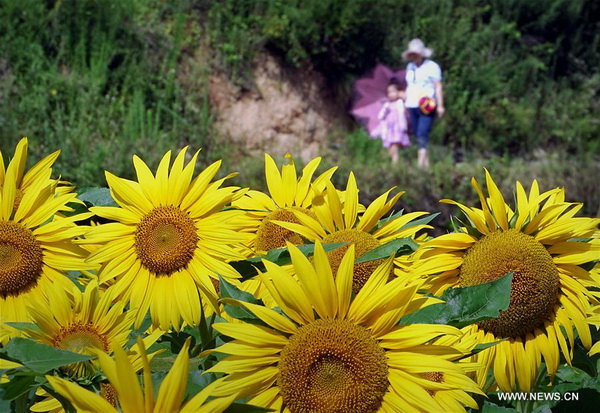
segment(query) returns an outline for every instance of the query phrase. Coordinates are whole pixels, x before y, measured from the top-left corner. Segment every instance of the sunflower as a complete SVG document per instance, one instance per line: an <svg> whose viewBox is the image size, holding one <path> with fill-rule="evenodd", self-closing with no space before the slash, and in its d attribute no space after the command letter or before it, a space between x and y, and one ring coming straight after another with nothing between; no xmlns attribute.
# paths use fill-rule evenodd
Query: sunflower
<svg viewBox="0 0 600 413"><path fill-rule="evenodd" d="M584 346L589 349L592 341L586 318L591 303L597 303L596 294L589 288L600 286L581 265L599 259L600 241L592 236L600 220L574 216L583 205L565 202L564 189L554 189L540 194L538 183L534 180L528 196L520 182L516 183L516 212L507 205L492 178L486 169L486 182L490 198L486 198L474 177L472 183L481 201L482 209L466 206L451 200L441 201L456 205L465 213L468 223L458 232L443 235L425 243L415 254L416 262L412 269L415 275L428 277L431 291L437 295L449 287L476 285L495 280L509 272L514 273L510 295L510 306L497 317L465 328L465 340L475 336L478 343L500 342L495 346L474 356L474 360L486 366L477 375L478 384L484 387L490 367L500 390L511 391L516 388L528 392L532 390L543 357L548 372L552 377L559 366L559 347L567 362L571 363L575 328Z"/></svg>
<svg viewBox="0 0 600 413"><path fill-rule="evenodd" d="M57 191L58 182L48 178L51 171L50 166L55 159L55 153L34 166L25 174L27 140L19 141L15 155L5 171L3 162L0 168L1 183L0 194L0 316L0 338L4 344L10 337L20 334L3 323L29 321L27 305L44 301L43 291L50 287L68 289L73 285L64 274L67 270L90 270L93 266L84 262L86 251L73 243L73 239L85 233L87 228L76 225L76 221L87 218L90 214L81 214L68 217L57 216L58 211L68 211L67 203L76 201L76 194L66 191Z"/></svg>
<svg viewBox="0 0 600 413"><path fill-rule="evenodd" d="M248 245L250 249L249 255L258 256L263 255L270 250L285 247L286 240L296 244L302 244L303 240L295 233L271 222L275 220L300 223L292 211L297 210L310 214L315 191L322 191L337 168L334 166L313 180L313 176L321 161L320 157L314 159L307 164L302 171L302 176L298 179L293 157L289 154L285 154L289 164L283 165L280 172L275 162L271 156L265 153L265 177L270 196L260 191L250 190L242 197L234 202L232 206L246 211L247 223L247 230L254 235Z"/></svg>
<svg viewBox="0 0 600 413"><path fill-rule="evenodd" d="M15 165L15 174L12 176L15 182L16 192L14 199L14 211L18 208L26 190L32 187L34 183L40 180L56 184L55 189L57 193L68 193L74 188L70 186L64 186L69 182L51 179L52 167L60 154L60 150L54 152L40 161L25 173L25 168L27 159L28 145L28 138L23 138L16 144L15 151L11 164ZM0 152L0 193L2 190L6 177L7 171L5 167L3 158ZM73 210L65 205L64 210L67 211ZM77 202L76 199L70 202Z"/></svg>
<svg viewBox="0 0 600 413"><path fill-rule="evenodd" d="M96 350L107 352L116 347L124 348L128 341L135 315L133 312L126 312L122 302L117 302L111 306L112 298L109 294L103 294L100 298L97 282L91 281L82 293L75 285L68 296L65 291L58 289L47 290L48 301L30 307L31 320L37 326L37 330L26 330L26 336L44 344L82 354L94 355ZM93 360L65 366L62 371L71 377L78 378L95 375L99 369L97 362ZM44 391L37 393L46 398L32 407L30 411L63 411L59 402ZM135 345L127 354L136 371L143 367L139 351ZM156 330L144 339L145 347L150 346L162 335L162 331ZM150 359L155 355L151 354Z"/></svg>
<svg viewBox="0 0 600 413"><path fill-rule="evenodd" d="M113 305L113 297L105 292L100 298L98 286L95 281L91 281L82 293L75 285L70 292L70 297L64 290L56 289L48 289L48 301L30 306L31 321L37 326L37 330L27 330L26 335L30 338L47 345L82 354L93 355L93 351L98 350L108 352L115 347L124 348L127 343L135 316L133 312L125 311L124 302L116 301ZM87 361L67 366L65 370L67 374L77 378L94 374L98 368L94 361ZM150 346L162 335L162 331L156 330L144 340L145 345ZM140 364L139 357L132 358Z"/></svg>
<svg viewBox="0 0 600 413"><path fill-rule="evenodd" d="M443 411L443 406L433 397L437 391L454 391L453 406L477 406L467 392L480 392L474 382L468 378L460 364L452 361L465 354L457 348L427 344L437 337L460 334L459 330L451 326L418 324L397 326L400 317L439 300L418 296L419 282L407 286L398 278L386 284L393 261L389 258L378 268L356 296L352 296L352 282L354 246L350 246L343 258L335 278L321 243L316 241L313 264L292 243L288 245L297 279L271 261L263 261L267 271L259 275L277 302L281 313L263 306L225 298L225 303L243 306L261 320L265 325L238 323L216 323L213 328L234 340L204 354L215 351L229 355L207 371L226 374L222 383L213 393L216 397L239 393L240 398L250 397L249 404L286 411L395 412L420 410Z"/></svg>
<svg viewBox="0 0 600 413"><path fill-rule="evenodd" d="M342 258L350 244L354 244L357 258L374 249L392 240L408 237L414 238L419 231L431 227L427 225L410 222L415 219L427 214L427 212L414 212L406 214L395 214L384 221L380 221L393 207L404 192L400 192L388 199L394 188L389 190L374 200L362 213L359 208L358 190L354 174L350 172L344 197L336 190L331 182L326 181L326 191L317 196L313 201L313 209L314 217L299 211L293 211L301 224L277 220L273 222L314 242L318 240L324 243L334 243L345 242L349 243L328 253L332 268L335 273L340 264ZM353 290L356 294L366 282L377 266L381 264L383 260L375 260L359 263L354 267Z"/></svg>
<svg viewBox="0 0 600 413"><path fill-rule="evenodd" d="M115 221L93 227L86 236L86 243L102 245L89 256L89 262L103 264L98 276L101 284L115 280L109 291L137 310L136 327L140 326L149 308L154 325L166 330L170 327L179 330L183 322L196 326L200 320L201 297L216 309L217 294L213 283L219 274L229 280L234 280L240 274L226 262L245 258L238 251L242 243L248 239L248 235L240 232L237 223L242 212L221 209L242 193L236 187L219 188L227 177L211 182L220 167L220 161L214 163L192 180L198 152L184 167L185 148L177 156L169 172L171 152L167 152L154 175L140 158L134 156L133 161L139 182L119 178L106 171L106 178L113 198L121 207L92 207L91 211L101 217Z"/></svg>
<svg viewBox="0 0 600 413"><path fill-rule="evenodd" d="M235 399L235 395L225 398L214 399L206 402L215 387L219 385L219 381L213 382L182 406L189 373L189 359L188 352L190 340L186 341L171 369L158 388L158 394L155 401L152 378L148 358L143 342L138 337L138 345L140 349L143 363L143 387L138 380L135 367L131 363L123 350L118 347L114 348L115 356L114 360L104 353L98 351L97 353L102 370L110 383L112 396L110 401L99 395L83 388L67 380L52 376L46 376L47 380L58 393L69 401L78 411L101 412L105 413L121 411L125 413L161 412L195 412L218 413L224 411L231 403Z"/></svg>

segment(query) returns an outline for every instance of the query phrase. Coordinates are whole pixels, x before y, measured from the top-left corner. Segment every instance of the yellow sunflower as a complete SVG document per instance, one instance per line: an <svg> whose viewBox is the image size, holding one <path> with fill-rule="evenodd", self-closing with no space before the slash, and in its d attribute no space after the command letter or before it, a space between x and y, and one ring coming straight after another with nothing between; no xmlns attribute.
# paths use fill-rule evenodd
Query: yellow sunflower
<svg viewBox="0 0 600 413"><path fill-rule="evenodd" d="M396 325L402 316L439 301L416 294L421 283L406 286L399 278L387 283L393 261L389 258L378 268L355 297L352 293L354 246L348 247L334 279L327 255L318 240L315 246L314 265L292 244L288 245L297 279L272 262L264 261L267 272L260 275L282 312L259 305L224 298L225 303L244 306L266 325L221 323L214 324L214 328L224 335L235 339L211 351L229 355L207 371L226 374L223 382L212 394L219 397L239 393L240 398L250 397L249 404L286 411L393 412L416 411L444 411L444 406L434 397L436 392L444 392L453 399L447 403L453 406L477 406L467 392L480 392L475 383L468 378L460 364L452 362L464 354L459 348L431 345L430 341L440 336L461 334L457 328L441 325Z"/></svg>
<svg viewBox="0 0 600 413"><path fill-rule="evenodd" d="M347 242L348 244L328 253L334 274L350 244L355 245L357 258L374 249L392 240L409 237L414 238L418 232L431 226L423 224L412 224L413 220L427 214L427 212L415 212L404 214L396 214L385 221L379 222L394 206L404 192L400 192L388 199L394 187L375 199L362 213L359 208L358 189L354 175L351 171L343 198L330 181L326 181L326 191L313 200L312 217L300 211L293 211L301 224L274 220L273 222L304 237L313 242L318 240L324 243L332 243ZM354 271L353 288L354 293L359 291L376 268L381 264L383 260L374 260L356 264Z"/></svg>
<svg viewBox="0 0 600 413"><path fill-rule="evenodd" d="M11 164L14 164L16 168L13 178L15 182L16 192L14 199L14 210L17 209L21 201L26 190L30 188L37 180L47 181L56 184L55 189L57 193L68 193L74 188L70 186L65 186L68 182L51 179L52 167L60 154L60 150L54 152L40 161L26 172L25 170L28 148L28 138L22 138L17 144ZM7 173L4 163L3 157L0 152L0 192L2 191ZM65 206L63 210L71 210L71 208Z"/></svg>
<svg viewBox="0 0 600 413"><path fill-rule="evenodd" d="M190 339L186 341L171 369L158 388L158 394L155 401L153 385L149 363L144 345L138 337L138 345L141 351L143 366L143 386L141 386L136 373L136 369L131 363L122 349L115 347L115 360L102 352L97 353L102 370L110 382L113 397L109 401L102 396L85 389L65 379L46 375L47 380L57 392L71 402L78 411L110 413L120 411L127 413L199 412L216 413L222 412L229 406L236 396L214 399L207 402L208 398L220 382L216 380L183 405L185 393L189 372L189 359L188 352Z"/></svg>
<svg viewBox="0 0 600 413"><path fill-rule="evenodd" d="M248 245L249 249L248 254L254 256L264 255L269 250L285 247L286 240L296 244L303 244L302 239L295 233L270 222L275 220L299 223L292 211L296 210L309 213L315 193L324 189L327 182L338 167L331 168L313 180L313 176L321 161L320 157L314 159L305 166L302 172L302 176L298 179L296 168L292 156L286 153L288 163L282 166L281 173L271 155L265 154L265 177L270 196L260 191L250 190L242 197L234 202L232 206L246 211L247 223L247 230L254 235Z"/></svg>
<svg viewBox="0 0 600 413"><path fill-rule="evenodd" d="M109 352L113 347L125 348L132 329L135 313L126 310L123 302L119 301L113 302L113 297L105 292L100 298L97 282L93 281L88 284L82 293L75 285L68 296L64 290L54 289L47 291L48 301L30 306L31 321L37 326L39 330L26 330L26 336L44 344L81 354L94 355L93 351L98 350ZM68 365L64 371L74 377L81 377L94 374L98 368L94 360ZM162 335L162 331L156 330L144 340L145 346L150 346ZM132 358L139 364L139 357Z"/></svg>
<svg viewBox="0 0 600 413"><path fill-rule="evenodd" d="M87 218L90 214L81 214L66 218L55 215L60 211L65 211L71 209L65 204L76 201L76 194L66 191L56 191L58 181L49 179L50 167L57 153L47 157L24 174L27 141L23 140L18 144L15 156L6 169L0 167L2 184L0 188L0 340L4 344L10 337L21 334L3 323L10 322L29 322L27 304L42 302L44 298L43 291L48 287L69 289L74 284L63 274L71 269L76 271L94 268L89 264L85 264L86 251L73 243L73 239L85 233L86 227L75 225L76 221Z"/></svg>
<svg viewBox="0 0 600 413"><path fill-rule="evenodd" d="M468 222L461 232L446 234L427 242L415 253L416 261L412 269L417 276L428 276L431 291L438 295L448 287L476 285L494 280L509 272L514 272L509 308L497 318L481 322L465 328L465 339L475 336L479 344L504 340L495 346L474 356L474 360L487 367L476 374L478 383L483 388L490 367L500 390L511 391L516 388L527 392L531 391L543 357L548 373L552 376L556 371L560 360L559 347L567 362L571 362L575 327L584 346L590 349L591 337L586 318L591 303L598 303L591 288L600 286L581 265L598 259L600 255L600 240L592 237L600 219L574 217L582 204L564 202L564 189L556 189L541 193L535 180L532 185L528 196L520 182L516 184L516 212L508 206L490 175L486 170L486 182L489 194L487 198L474 178L472 183L480 198L482 209L466 206L451 200L441 201L457 205L466 215Z"/></svg>
<svg viewBox="0 0 600 413"><path fill-rule="evenodd" d="M245 258L238 250L249 234L241 233L237 225L242 211L221 210L241 193L237 187L220 187L227 177L211 182L218 171L221 161L215 162L192 180L198 153L184 166L185 148L177 156L170 170L171 151L162 158L155 176L140 158L134 156L133 161L139 182L119 178L106 171L106 178L113 198L121 207L92 207L92 212L101 217L116 221L93 227L86 236L86 243L102 245L90 255L89 261L103 265L99 273L100 284L115 280L109 291L137 310L136 327L140 325L149 309L154 325L166 330L171 326L176 330L180 329L183 321L190 325L197 325L200 319L201 296L217 308L217 294L213 283L218 274L233 281L240 274L226 262Z"/></svg>
<svg viewBox="0 0 600 413"><path fill-rule="evenodd" d="M75 285L68 296L65 291L58 289L47 290L48 301L30 306L31 320L40 330L27 330L25 335L44 344L82 354L94 355L96 350L107 352L116 347L124 349L129 338L135 316L134 312L126 312L123 303L118 301L111 306L113 299L109 294L104 294L100 297L97 282L91 281L82 293ZM66 366L61 370L68 375L77 378L85 376L92 376L99 371L98 361L92 360ZM32 406L31 411L38 412L56 412L63 411L59 402L50 395L42 391L37 393L46 399ZM136 371L142 369L142 361L136 345L127 354ZM145 347L149 347L163 334L159 329L144 338ZM155 355L151 354L150 359Z"/></svg>

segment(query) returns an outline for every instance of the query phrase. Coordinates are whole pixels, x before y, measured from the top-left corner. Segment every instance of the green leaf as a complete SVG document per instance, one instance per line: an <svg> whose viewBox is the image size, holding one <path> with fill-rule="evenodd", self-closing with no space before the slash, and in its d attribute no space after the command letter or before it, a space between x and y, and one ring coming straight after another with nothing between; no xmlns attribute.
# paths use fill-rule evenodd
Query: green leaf
<svg viewBox="0 0 600 413"><path fill-rule="evenodd" d="M167 342L170 343L170 350L172 354L178 354L182 349L187 339L191 337L190 349L194 347L196 343L196 339L190 334L182 331L178 332L173 331L168 333L161 336L157 341L159 343Z"/></svg>
<svg viewBox="0 0 600 413"><path fill-rule="evenodd" d="M232 403L223 413L255 413L272 412L276 410L261 407L248 404L238 403Z"/></svg>
<svg viewBox="0 0 600 413"><path fill-rule="evenodd" d="M251 294L247 292L239 290L238 288L229 283L220 276L220 292L221 298L227 299L229 298L254 304L260 304L260 301ZM230 303L225 300L222 303L225 311L229 316L254 324L265 324L250 311L244 307Z"/></svg>
<svg viewBox="0 0 600 413"><path fill-rule="evenodd" d="M94 187L96 188L85 188L79 191L79 199L94 206L117 206L117 204L112 197L108 188Z"/></svg>
<svg viewBox="0 0 600 413"><path fill-rule="evenodd" d="M11 377L9 381L0 385L0 399L5 400L13 400L17 398L30 390L32 386L35 382L35 375L16 375Z"/></svg>
<svg viewBox="0 0 600 413"><path fill-rule="evenodd" d="M12 359L21 363L33 371L39 373L44 373L55 368L79 362L90 360L94 358L93 356L85 355L72 352L41 344L29 339L21 338L17 337L12 339L6 346L6 354Z"/></svg>
<svg viewBox="0 0 600 413"><path fill-rule="evenodd" d="M73 216L84 213L89 212L87 206L83 204L76 202L69 202L66 204L70 209L71 207L72 211L64 211L63 213L67 216Z"/></svg>
<svg viewBox="0 0 600 413"><path fill-rule="evenodd" d="M481 411L483 413L507 413L512 412L517 413L518 411L512 408L499 406L492 403L488 401L485 401L483 407Z"/></svg>
<svg viewBox="0 0 600 413"><path fill-rule="evenodd" d="M512 283L513 274L510 272L497 280L487 283L469 287L449 288L440 298L446 302L432 305L404 317L400 320L400 324L448 324L460 328L486 319L498 317L500 311L506 310L510 303L510 291Z"/></svg>
<svg viewBox="0 0 600 413"><path fill-rule="evenodd" d="M258 274L257 269L264 270L264 266L260 263L248 260L242 260L240 261L234 261L229 263L241 276L241 280L246 280L252 278Z"/></svg>
<svg viewBox="0 0 600 413"><path fill-rule="evenodd" d="M239 289L235 286L228 282L223 278L219 275L220 287L220 296L223 298L232 298L238 300L255 304L259 304L259 300L249 293Z"/></svg>
<svg viewBox="0 0 600 413"><path fill-rule="evenodd" d="M37 332L41 332L41 331L38 326L34 323L28 322L5 322L4 324L14 328L21 331L29 330Z"/></svg>
<svg viewBox="0 0 600 413"><path fill-rule="evenodd" d="M410 252L414 252L418 247L418 245L412 238L408 237L406 238L396 239L391 241L376 248L366 253L360 257L355 260L355 264L370 261L387 258L401 250L407 250Z"/></svg>
<svg viewBox="0 0 600 413"><path fill-rule="evenodd" d="M587 354L588 352L581 344L580 342L576 342L573 350L573 354L572 365L582 370L586 373L591 377L596 377L598 373L596 369L596 366L591 357Z"/></svg>
<svg viewBox="0 0 600 413"><path fill-rule="evenodd" d="M205 373L202 371L197 369L189 372L188 379L186 390L186 399L190 399L218 378L214 373Z"/></svg>
<svg viewBox="0 0 600 413"><path fill-rule="evenodd" d="M600 382L595 378L591 376L586 372L576 367L571 367L566 365L564 366L560 366L556 374L556 375L561 381L561 385L569 384L574 386L569 386L570 389L589 388L593 388L600 391Z"/></svg>

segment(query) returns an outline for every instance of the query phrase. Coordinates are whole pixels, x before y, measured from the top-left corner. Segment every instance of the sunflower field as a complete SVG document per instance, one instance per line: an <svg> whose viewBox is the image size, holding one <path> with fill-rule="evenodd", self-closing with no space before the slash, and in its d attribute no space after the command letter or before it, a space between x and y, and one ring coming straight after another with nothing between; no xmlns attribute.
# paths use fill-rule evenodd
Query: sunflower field
<svg viewBox="0 0 600 413"><path fill-rule="evenodd" d="M480 410L484 412L543 412L593 409L600 393L598 377L600 345L600 219L579 215L583 204L567 201L562 187L542 191L540 182L514 183L514 201L505 199L487 170L481 170L485 187L474 178L470 181L481 203L469 206L446 198L440 201L456 208L451 231L436 237L429 235L436 212L393 210L403 192L391 187L366 206L359 202L359 183L352 172L340 188L331 183L337 168L321 169L319 157L299 168L289 154L281 165L265 153L264 161L267 192L228 183L237 173L222 172L220 160L206 166L185 148L177 153L167 152L156 167L133 155L136 179L128 180L105 171L107 187L80 188L62 179L54 166L59 149L28 168L28 139L18 141L11 156L0 155L0 411L5 412L280 412L454 412Z"/></svg>

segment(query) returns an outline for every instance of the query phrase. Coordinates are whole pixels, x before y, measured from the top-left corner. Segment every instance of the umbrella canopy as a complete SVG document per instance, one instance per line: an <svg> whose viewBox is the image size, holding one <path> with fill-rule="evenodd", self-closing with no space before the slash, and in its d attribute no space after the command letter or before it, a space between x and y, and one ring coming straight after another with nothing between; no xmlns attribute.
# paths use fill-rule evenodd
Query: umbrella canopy
<svg viewBox="0 0 600 413"><path fill-rule="evenodd" d="M392 79L397 79L402 87L406 87L405 74L405 70L394 71L385 65L378 64L372 71L363 77L354 82L354 93L355 97L350 112L366 129L370 136L374 138L379 137L381 133L378 115L383 105L387 100L386 88Z"/></svg>

